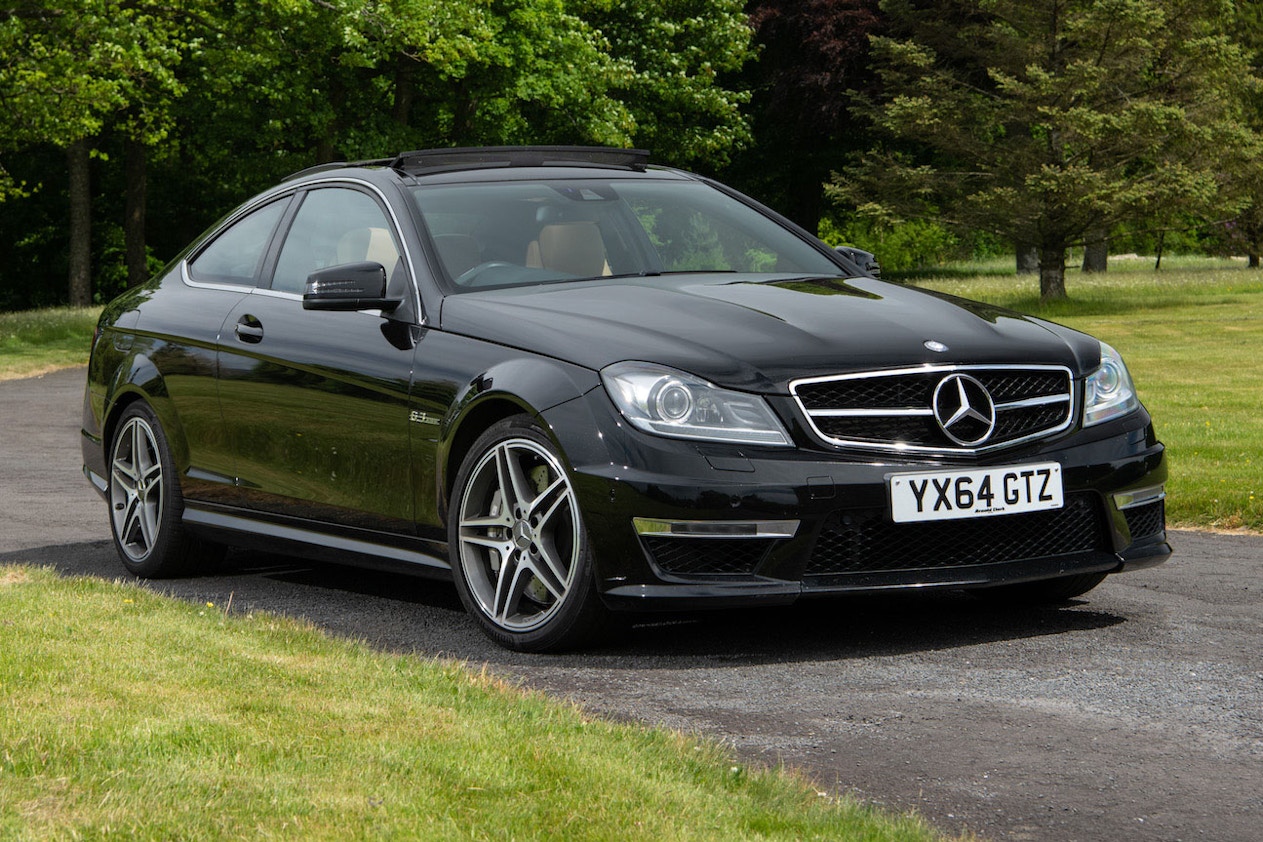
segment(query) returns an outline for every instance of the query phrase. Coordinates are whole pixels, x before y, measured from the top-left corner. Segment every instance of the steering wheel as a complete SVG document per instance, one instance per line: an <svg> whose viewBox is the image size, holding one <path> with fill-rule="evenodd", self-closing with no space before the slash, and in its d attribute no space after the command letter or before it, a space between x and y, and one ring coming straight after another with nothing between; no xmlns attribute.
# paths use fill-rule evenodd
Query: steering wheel
<svg viewBox="0 0 1263 842"><path fill-rule="evenodd" d="M486 271L498 268L517 267L517 264L506 261L487 261L474 266L462 273L454 279L454 284L465 286L476 286L477 279Z"/></svg>

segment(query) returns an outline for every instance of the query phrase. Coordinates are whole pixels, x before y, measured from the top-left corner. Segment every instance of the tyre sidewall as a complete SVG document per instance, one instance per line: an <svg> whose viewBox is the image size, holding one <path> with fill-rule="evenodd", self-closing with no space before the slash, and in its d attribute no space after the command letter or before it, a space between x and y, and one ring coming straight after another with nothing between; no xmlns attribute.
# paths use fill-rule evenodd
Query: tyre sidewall
<svg viewBox="0 0 1263 842"><path fill-rule="evenodd" d="M112 471L120 436L131 419L139 418L147 424L153 434L161 467L161 515L158 521L158 536L143 559L134 559L125 551L111 511L109 520L115 548L125 568L135 576L146 578L170 577L187 573L189 569L189 539L184 533L181 523L184 506L177 473L171 454L171 449L164 430L152 408L138 400L126 409L115 426L110 444L108 468Z"/></svg>
<svg viewBox="0 0 1263 842"><path fill-rule="evenodd" d="M577 568L559 609L542 627L519 633L503 628L486 615L467 581L460 553L459 523L467 487L475 468L487 452L503 441L516 438L528 439L548 450L557 460L563 471L568 471L565 460L554 443L528 415L520 415L503 420L485 431L466 454L454 485L448 519L449 555L457 591L464 606L490 638L504 647L519 651L538 652L574 648L592 640L604 622L606 611L596 591L592 552L581 512L576 508L580 547L575 563Z"/></svg>

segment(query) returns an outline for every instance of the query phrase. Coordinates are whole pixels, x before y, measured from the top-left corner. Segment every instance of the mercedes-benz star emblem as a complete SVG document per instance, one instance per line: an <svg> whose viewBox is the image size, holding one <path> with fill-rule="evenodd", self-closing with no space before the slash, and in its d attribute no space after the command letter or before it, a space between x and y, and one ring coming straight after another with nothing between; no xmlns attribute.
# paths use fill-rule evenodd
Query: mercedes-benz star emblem
<svg viewBox="0 0 1263 842"><path fill-rule="evenodd" d="M972 376L956 373L943 378L935 389L933 397L933 408L934 416L945 435L956 444L967 447L979 445L986 441L994 432L996 417L994 402L984 385Z"/></svg>
<svg viewBox="0 0 1263 842"><path fill-rule="evenodd" d="M943 353L949 350L948 346L943 343L936 340L926 340L922 345L928 350L938 353Z"/></svg>

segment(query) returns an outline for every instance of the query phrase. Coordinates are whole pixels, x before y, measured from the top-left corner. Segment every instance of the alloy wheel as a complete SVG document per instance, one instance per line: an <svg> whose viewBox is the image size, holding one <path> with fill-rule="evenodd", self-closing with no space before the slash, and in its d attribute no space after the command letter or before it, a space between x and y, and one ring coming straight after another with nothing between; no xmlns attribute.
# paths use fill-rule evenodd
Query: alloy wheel
<svg viewBox="0 0 1263 842"><path fill-rule="evenodd" d="M580 521L576 496L557 457L540 444L525 438L512 438L498 442L484 453L470 474L459 506L459 559L466 582L482 613L495 625L507 631L521 633L542 627L559 611L575 580L581 551Z"/></svg>
<svg viewBox="0 0 1263 842"><path fill-rule="evenodd" d="M116 437L111 459L110 478L110 505L114 529L119 545L131 560L141 562L150 555L159 537L163 511L164 480L159 448L153 429L141 416L129 417Z"/></svg>

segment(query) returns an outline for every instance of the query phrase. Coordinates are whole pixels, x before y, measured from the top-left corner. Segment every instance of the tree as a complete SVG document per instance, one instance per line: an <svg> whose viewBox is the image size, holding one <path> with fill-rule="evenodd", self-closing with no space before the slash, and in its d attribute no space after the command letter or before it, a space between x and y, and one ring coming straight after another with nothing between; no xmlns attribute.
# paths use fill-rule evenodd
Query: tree
<svg viewBox="0 0 1263 842"><path fill-rule="evenodd" d="M869 36L880 24L876 0L755 0L748 4L751 24L755 29L759 58L745 67L741 80L752 89L753 145L738 157L728 176L733 182L761 198L810 231L817 232L824 207L825 182L845 162L847 154L863 147L869 136L851 111L847 91L867 88L873 80L869 60Z"/></svg>
<svg viewBox="0 0 1263 842"><path fill-rule="evenodd" d="M256 0L250 3L185 0L14 0L0 11L0 162L0 233L24 257L0 267L0 301L12 307L65 299L68 285L55 297L39 292L29 266L75 268L75 301L122 282L116 265L104 271L100 261L125 259L131 283L147 275L152 253L166 259L242 198L296 170L325 161L376 158L426 146L558 143L648 144L672 162L713 169L747 136L742 96L721 81L750 56L750 33L736 0L661 0L633 6L608 0Z"/></svg>
<svg viewBox="0 0 1263 842"><path fill-rule="evenodd" d="M1263 252L1263 159L1256 158L1251 168L1241 176L1239 184L1246 193L1248 202L1238 215L1221 226L1221 246L1231 254L1246 254L1249 268L1261 268L1260 256ZM1258 0L1241 0L1236 5L1236 17L1233 29L1238 41L1246 51L1256 74L1263 68L1263 3ZM1263 132L1263 91L1257 86L1242 85L1241 91L1244 99L1246 120L1256 131Z"/></svg>
<svg viewBox="0 0 1263 842"><path fill-rule="evenodd" d="M173 45L179 37L166 6L141 0L48 0L14 4L0 19L0 90L7 92L0 102L5 112L0 131L0 152L37 143L51 143L66 150L69 178L69 299L78 307L90 303L91 189L89 162L95 151L93 140L108 124L117 123L135 144L133 166L143 168L143 145L163 136L169 124L168 108L179 87L173 72L179 56ZM0 166L0 200L21 196L26 189ZM129 246L129 263L144 252L143 226L132 224L128 233L139 241ZM132 210L133 222L143 223L143 193L129 198L142 204Z"/></svg>
<svg viewBox="0 0 1263 842"><path fill-rule="evenodd" d="M1038 4L1012 0L884 0L891 34L873 39L883 90L865 103L874 121L896 145L869 151L857 181L880 197L867 208L873 212L917 214L932 206L950 222L985 229L1012 241L1039 247L1041 298L1065 297L1065 250L1118 220L1150 213L1159 208L1204 212L1231 199L1231 173L1240 172L1258 148L1258 137L1242 123L1238 86L1253 79L1243 52L1223 31L1232 9L1230 0L1053 0ZM845 194L853 185L838 179L834 189Z"/></svg>
<svg viewBox="0 0 1263 842"><path fill-rule="evenodd" d="M659 154L673 165L713 170L727 163L734 151L749 141L749 127L741 109L750 95L725 87L721 80L739 72L753 56L752 33L740 0L646 0L628 4L613 0L578 0L569 7L607 43L609 55L625 71L615 75L607 93L625 107L633 123L630 133L631 143Z"/></svg>

